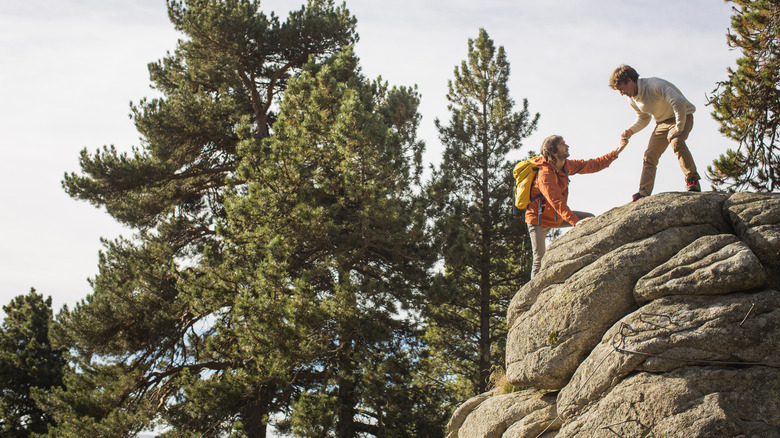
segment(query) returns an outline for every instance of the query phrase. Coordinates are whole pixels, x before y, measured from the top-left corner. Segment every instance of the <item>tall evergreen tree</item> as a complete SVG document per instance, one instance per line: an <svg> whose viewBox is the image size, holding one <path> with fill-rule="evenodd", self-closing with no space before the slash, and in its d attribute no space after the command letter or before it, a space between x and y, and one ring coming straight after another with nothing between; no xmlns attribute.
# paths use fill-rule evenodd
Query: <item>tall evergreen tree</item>
<svg viewBox="0 0 780 438"><path fill-rule="evenodd" d="M72 197L103 207L115 218L129 227L166 232L166 238L183 246L202 244L214 235L214 218L222 216L222 192L226 177L233 175L238 162L236 153L237 127L245 117L250 119L254 137L269 137L275 116L274 106L285 89L287 81L313 56L323 58L337 52L341 46L356 42L355 21L344 6L336 8L331 0L312 0L300 10L291 12L286 22L282 22L272 13L269 17L261 12L259 0L167 0L170 19L176 28L188 38L180 41L174 53L148 66L152 84L163 96L131 105L133 119L143 140L142 148L133 148L133 154L120 153L111 145L90 155L86 149L81 152L80 166L84 175L73 173L65 175L63 186Z"/></svg>
<svg viewBox="0 0 780 438"><path fill-rule="evenodd" d="M49 338L49 328L52 323L51 296L45 300L32 289L29 294L16 296L8 305L2 307L6 315L0 328L0 436L11 438L31 436L35 433L45 433L49 424L53 424L53 419L39 408L33 395L36 390L47 391L62 384L62 377L65 361L61 351L53 347Z"/></svg>
<svg viewBox="0 0 780 438"><path fill-rule="evenodd" d="M429 216L435 220L435 233L443 261L443 272L436 281L426 315L428 326L427 338L441 359L443 373L458 376L457 382L466 385L458 390L461 398L485 391L492 364L504 357L505 315L509 300L530 275L530 245L523 220L506 213L511 206L512 164L507 159L507 154L521 147L523 139L535 129L539 115L530 115L526 98L521 111L514 111L514 102L509 93L508 84L510 69L503 46L496 48L485 30L481 29L476 39L469 39L467 59L455 67L453 80L448 81L449 91L447 95L451 117L447 126L436 120L440 139L445 147L440 168L434 170L429 188L431 202Z"/></svg>
<svg viewBox="0 0 780 438"><path fill-rule="evenodd" d="M708 166L708 175L716 188L723 188L731 190L746 189L775 191L780 189L780 0L732 0L739 7L734 9L731 25L733 32L728 34L729 46L742 50L742 57L738 59L736 70L728 68L728 80L720 83L708 101L714 108L712 115L721 125L719 131L740 143L736 150L730 149Z"/></svg>
<svg viewBox="0 0 780 438"><path fill-rule="evenodd" d="M290 83L274 127L275 135L264 141L248 140L241 150L244 155L239 179L247 181L246 191L239 189L227 204L228 220L220 230L225 239L222 252L213 256L223 264L214 274L232 285L245 303L229 316L246 325L247 343L261 353L271 344L281 357L273 359L276 368L287 369L295 399L282 426L297 436L353 438L359 436L441 436L443 419L425 411L432 404L427 385L414 378L416 344L414 327L404 315L426 276L426 254L423 211L415 206L413 183L419 179L423 144L416 139L419 96L410 88L391 88L379 81L369 82L360 74L357 58L348 49L323 65L311 63L302 75Z"/></svg>
<svg viewBox="0 0 780 438"><path fill-rule="evenodd" d="M65 377L65 388L56 390L43 402L58 422L55 436L132 436L159 421L172 427L167 436L220 436L231 432L248 437L264 437L270 415L286 406L288 396L275 371L269 369L239 343L236 334L241 332L228 317L234 305L241 305L240 298L205 274L210 251L221 243L215 226L224 215L224 199L230 177L237 184L239 128L258 140L273 135L275 109L289 82L309 60L321 60L356 42L355 20L343 6L337 8L332 0L313 0L282 22L274 15L264 15L257 0L168 0L169 15L176 28L184 34L174 53L149 66L152 84L163 96L132 105L132 114L143 144L129 155L108 146L90 156L86 150L81 153L82 174L67 174L62 184L71 196L105 208L114 218L139 232L134 238L106 242L100 257L98 274L92 282L94 292L72 310L66 309L58 316L62 328L55 333L59 344L72 350L74 367Z"/></svg>

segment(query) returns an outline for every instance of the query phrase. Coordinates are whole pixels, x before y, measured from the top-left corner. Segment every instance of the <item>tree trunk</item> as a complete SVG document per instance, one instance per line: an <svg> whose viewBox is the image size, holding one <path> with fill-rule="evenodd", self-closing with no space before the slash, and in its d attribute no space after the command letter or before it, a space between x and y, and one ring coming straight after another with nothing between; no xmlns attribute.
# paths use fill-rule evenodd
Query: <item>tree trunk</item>
<svg viewBox="0 0 780 438"><path fill-rule="evenodd" d="M337 353L336 362L338 369L336 379L338 388L336 412L336 438L355 438L357 433L354 417L356 404L355 395L356 386L353 360L355 344L355 334L358 329L353 321L352 312L357 305L356 298L353 293L349 291L349 267L340 267L338 281L346 295L343 304L346 308L342 314L338 329L339 333L340 347Z"/></svg>
<svg viewBox="0 0 780 438"><path fill-rule="evenodd" d="M268 421L273 392L268 385L264 384L257 390L257 399L249 404L241 410L241 418L247 438L266 438Z"/></svg>
<svg viewBox="0 0 780 438"><path fill-rule="evenodd" d="M356 434L356 430L354 421L355 411L355 388L354 375L351 362L353 343L350 335L349 338L342 337L343 346L339 355L339 374L337 378L338 385L338 389L336 413L337 417L336 434L336 438L355 438Z"/></svg>
<svg viewBox="0 0 780 438"><path fill-rule="evenodd" d="M479 364L479 378L478 393L482 393L486 391L490 372L490 306L490 287L489 272L483 271L480 288L481 289L480 306L480 326L479 349L480 353Z"/></svg>
<svg viewBox="0 0 780 438"><path fill-rule="evenodd" d="M490 205L489 186L490 178L488 162L489 154L487 139L482 140L482 193L481 206L482 218L481 231L482 237L479 268L480 272L480 325L479 348L480 355L478 363L479 369L479 382L477 388L479 394L485 392L487 388L491 362L490 355L491 340L490 329L491 315L490 311L491 297L491 256L490 251L492 236L492 222L490 216ZM487 107L482 109L487 112Z"/></svg>

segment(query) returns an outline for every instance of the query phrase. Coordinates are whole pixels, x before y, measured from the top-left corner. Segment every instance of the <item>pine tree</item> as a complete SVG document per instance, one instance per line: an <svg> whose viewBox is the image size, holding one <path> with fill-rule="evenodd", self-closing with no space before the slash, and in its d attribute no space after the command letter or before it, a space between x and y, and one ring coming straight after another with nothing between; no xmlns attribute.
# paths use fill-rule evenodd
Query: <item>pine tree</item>
<svg viewBox="0 0 780 438"><path fill-rule="evenodd" d="M170 18L176 29L188 38L180 41L174 53L157 62L149 64L150 77L154 88L163 94L162 98L144 99L131 106L133 120L143 139L142 148L133 148L132 156L107 146L91 155L86 149L81 152L80 166L84 175L66 174L62 185L71 196L105 208L114 218L128 226L144 230L167 228L167 238L194 249L214 235L214 219L222 215L222 192L228 176L233 176L238 162L236 152L237 128L247 117L252 125L253 135L260 138L269 137L275 116L274 108L289 81L312 56L322 59L338 51L341 46L355 42L355 20L344 7L335 8L332 0L310 0L307 7L291 12L286 22L260 12L260 2L256 0L167 0Z"/></svg>
<svg viewBox="0 0 780 438"><path fill-rule="evenodd" d="M712 115L721 125L719 131L740 143L736 150L730 149L708 166L708 175L716 188L732 190L748 189L776 191L780 186L780 0L732 0L740 9L735 8L731 26L734 33L729 32L728 41L730 47L741 49L743 56L737 60L737 70L728 69L728 80L720 83L708 101L714 108Z"/></svg>
<svg viewBox="0 0 780 438"><path fill-rule="evenodd" d="M217 275L239 288L246 303L231 317L246 324L246 332L256 339L245 342L261 351L268 345L277 345L276 366L287 370L295 397L282 428L299 436L353 438L359 436L441 436L443 419L427 416L423 402L429 389L414 379L416 333L410 320L404 316L426 276L427 250L423 236L424 218L411 189L420 176L423 143L416 139L419 97L412 88L392 88L380 81L368 82L360 73L357 59L349 49L322 65L311 63L300 77L290 81L272 137L263 141L251 138L240 148L244 157L238 179L249 182L244 190L238 190L227 202L228 220L220 230L225 239L222 252L214 257L223 263Z"/></svg>
<svg viewBox="0 0 780 438"><path fill-rule="evenodd" d="M435 220L435 233L442 257L444 272L437 279L426 314L428 326L427 338L444 368L441 373L457 376L461 387L454 390L463 398L486 390L492 364L503 358L505 331L505 315L509 300L530 275L530 246L523 221L507 213L511 207L512 163L507 161L507 153L520 149L522 140L535 129L539 115L530 116L525 98L522 110L516 112L508 87L510 69L503 46L496 48L485 30L481 29L477 40L469 39L467 59L454 69L454 79L448 82L448 98L451 118L447 126L436 120L440 139L445 147L441 165L433 174L429 189L431 203L429 215Z"/></svg>
<svg viewBox="0 0 780 438"><path fill-rule="evenodd" d="M58 344L71 349L74 367L64 377L65 387L54 391L42 401L58 423L53 436L132 436L158 422L173 427L165 436L219 436L230 433L250 437L264 437L270 416L286 406L290 397L280 380L289 376L266 366L268 358L257 358L236 334L247 334L228 317L232 309L244 305L235 285L217 281L209 267L211 254L222 239L217 233L217 223L225 217L224 198L232 184L241 187L242 181L237 180L239 128L256 140L272 136L278 103L291 80L308 61L321 61L356 40L355 21L344 6L335 7L332 0L313 0L283 21L260 12L258 0L168 0L169 15L176 28L184 34L174 53L149 66L152 83L163 97L141 101L130 108L143 143L130 154L119 153L112 145L90 155L86 150L81 153L81 174L66 174L63 184L70 196L103 207L117 220L138 231L132 239L107 240L99 261L99 273L92 282L93 293L71 310L66 308L58 317L61 327L54 333Z"/></svg>
<svg viewBox="0 0 780 438"><path fill-rule="evenodd" d="M2 307L6 315L0 328L0 437L28 437L35 433L45 433L49 424L53 424L53 419L40 409L33 394L37 391L47 391L62 384L62 376L65 363L62 352L52 346L49 337L49 329L53 322L50 297L45 300L32 289L29 294L16 296L8 305Z"/></svg>

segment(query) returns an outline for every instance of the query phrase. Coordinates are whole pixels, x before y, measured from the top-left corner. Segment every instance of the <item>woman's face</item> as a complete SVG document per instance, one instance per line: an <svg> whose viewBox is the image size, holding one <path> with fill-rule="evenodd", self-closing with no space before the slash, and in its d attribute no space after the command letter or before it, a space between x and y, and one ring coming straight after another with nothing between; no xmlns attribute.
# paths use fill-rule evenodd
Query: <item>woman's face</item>
<svg viewBox="0 0 780 438"><path fill-rule="evenodd" d="M570 156L569 151L569 147L565 142L564 140L560 140L562 141L557 145L557 149L558 151L556 155L556 158L560 160L566 159Z"/></svg>

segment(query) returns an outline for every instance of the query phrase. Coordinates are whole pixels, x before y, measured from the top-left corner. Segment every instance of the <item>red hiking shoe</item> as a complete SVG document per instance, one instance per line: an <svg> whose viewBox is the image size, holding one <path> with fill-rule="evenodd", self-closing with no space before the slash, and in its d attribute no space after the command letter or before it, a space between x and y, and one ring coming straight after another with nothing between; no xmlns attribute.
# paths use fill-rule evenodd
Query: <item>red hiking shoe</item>
<svg viewBox="0 0 780 438"><path fill-rule="evenodd" d="M700 184L699 184L698 180L694 179L689 179L687 180L686 181L686 190L690 192L701 192Z"/></svg>

